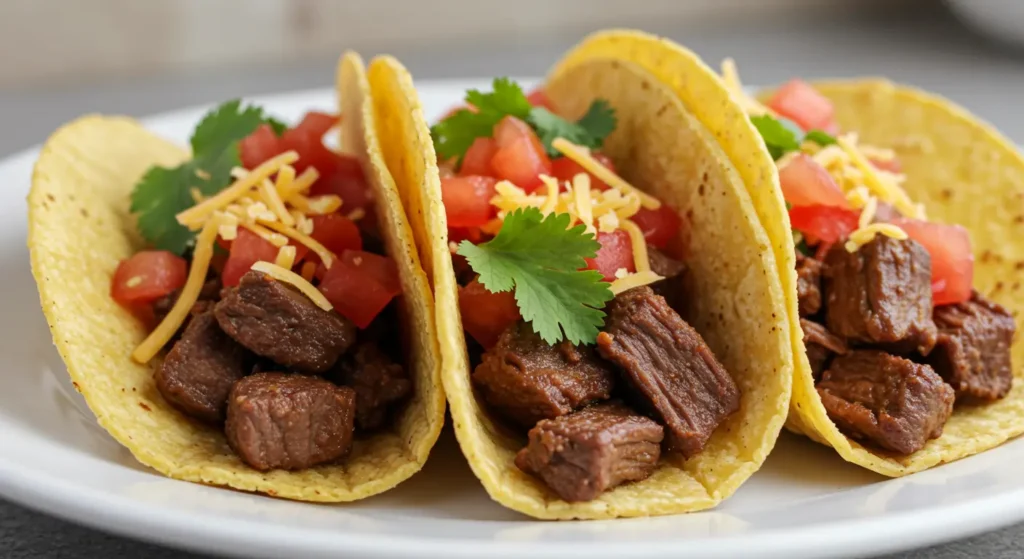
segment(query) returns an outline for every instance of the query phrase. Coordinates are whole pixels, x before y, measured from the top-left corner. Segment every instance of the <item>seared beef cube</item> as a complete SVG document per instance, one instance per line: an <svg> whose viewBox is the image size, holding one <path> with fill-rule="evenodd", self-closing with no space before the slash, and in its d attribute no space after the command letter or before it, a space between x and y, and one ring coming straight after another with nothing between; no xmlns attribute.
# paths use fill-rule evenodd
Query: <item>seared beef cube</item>
<svg viewBox="0 0 1024 559"><path fill-rule="evenodd" d="M541 420L558 417L590 403L609 398L614 384L614 373L610 366L598 358L591 348L583 346L577 347L565 342L552 345L547 343L524 322L518 322L504 331L495 346L485 352L481 361L472 374L472 381L479 394L498 413L522 426L531 427Z"/></svg>
<svg viewBox="0 0 1024 559"><path fill-rule="evenodd" d="M910 239L898 240L878 234L873 240L850 254L841 242L833 246L826 257L825 286L827 298L827 328L837 335L852 341L879 344L895 353L908 353L916 351L926 355L935 344L937 332L932 317L931 266L929 253L918 243Z"/></svg>
<svg viewBox="0 0 1024 559"><path fill-rule="evenodd" d="M878 350L857 350L834 359L816 388L829 416L846 435L904 455L913 453L924 447L927 440L939 437L953 409L954 391L929 367Z"/></svg>
<svg viewBox="0 0 1024 559"><path fill-rule="evenodd" d="M357 345L356 349L341 359L329 379L354 389L356 396L356 425L362 430L373 430L382 426L387 418L389 409L409 395L412 385L402 366L395 363L373 343L364 341Z"/></svg>
<svg viewBox="0 0 1024 559"><path fill-rule="evenodd" d="M939 332L936 347L928 356L927 361L942 378L953 387L959 400L990 401L1004 397L1010 391L1013 378L1011 363L1011 348L1015 331L1015 321L1005 308L974 293L969 302L935 307L933 317Z"/></svg>
<svg viewBox="0 0 1024 559"><path fill-rule="evenodd" d="M236 383L230 394L225 430L228 443L243 462L255 469L263 471L274 469L298 470L334 461L348 453L353 439L356 395L351 388L338 386L319 377L272 372L254 374Z"/></svg>
<svg viewBox="0 0 1024 559"><path fill-rule="evenodd" d="M326 372L355 341L356 330L352 322L333 311L326 311L317 306L305 295L288 285L256 271L250 271L243 276L238 286L229 290L215 307L215 315L222 329L234 339L258 355L268 358L282 366L312 373Z"/></svg>
<svg viewBox="0 0 1024 559"><path fill-rule="evenodd" d="M821 308L822 301L821 284L822 263L816 259L803 255L798 252L796 258L797 283L799 316L811 316L817 313Z"/></svg>
<svg viewBox="0 0 1024 559"><path fill-rule="evenodd" d="M173 346L157 369L154 376L157 389L168 403L186 415L208 422L224 421L229 393L234 383L249 373L253 357L248 351L223 332L218 325L211 310L196 316L191 320L180 338Z"/></svg>
<svg viewBox="0 0 1024 559"><path fill-rule="evenodd" d="M686 459L698 454L719 424L739 407L739 391L733 379L715 357L700 335L648 287L639 287L621 293L608 305L605 329L597 338L598 350L602 356L619 366L639 405L661 419L667 430L668 450L680 452Z"/></svg>
<svg viewBox="0 0 1024 559"><path fill-rule="evenodd" d="M555 419L541 420L529 433L529 443L516 455L515 464L523 471L538 477L563 500L571 502L589 501L621 483L645 479L655 470L660 454L660 444L664 437L663 427L647 417L641 416L620 403L602 403Z"/></svg>
<svg viewBox="0 0 1024 559"><path fill-rule="evenodd" d="M820 379L821 374L827 367L828 361L835 355L843 355L848 352L848 348L844 341L830 332L822 325L812 321L801 318L800 322L803 333L803 340L814 379Z"/></svg>
<svg viewBox="0 0 1024 559"><path fill-rule="evenodd" d="M219 279L215 278L209 278L203 285L197 300L193 307L191 314L196 315L206 311L219 297L221 287ZM158 323L163 320L173 307L181 293L181 289L177 289L153 303L153 309L155 318Z"/></svg>
<svg viewBox="0 0 1024 559"><path fill-rule="evenodd" d="M679 313L684 311L686 303L686 294L685 279L686 266L683 262L676 260L653 246L648 245L648 256L652 272L665 278L651 285L655 293L664 297L671 307Z"/></svg>

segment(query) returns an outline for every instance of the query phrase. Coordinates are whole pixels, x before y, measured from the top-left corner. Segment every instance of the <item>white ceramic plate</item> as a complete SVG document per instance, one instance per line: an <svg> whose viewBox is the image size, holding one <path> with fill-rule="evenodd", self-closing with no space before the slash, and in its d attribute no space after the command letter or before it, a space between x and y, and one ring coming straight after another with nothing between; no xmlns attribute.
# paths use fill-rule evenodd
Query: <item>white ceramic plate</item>
<svg viewBox="0 0 1024 559"><path fill-rule="evenodd" d="M731 499L715 511L671 517L595 522L538 522L512 513L491 502L467 467L450 432L446 431L423 472L389 493L346 506L322 506L296 503L170 480L141 466L103 431L67 379L66 370L51 342L30 272L26 245L26 197L36 150L32 149L0 162L0 296L3 321L0 332L3 383L0 398L0 495L70 521L128 536L191 549L242 556L345 557L557 558L580 557L595 559L744 556L774 558L861 556L915 547L960 538L1024 519L1024 477L1019 474L1024 457L1024 442L1017 441L975 457L899 480L886 480L847 464L823 447L785 434L764 467ZM332 92L314 91L255 100L273 113L294 121L307 109L333 107ZM154 131L183 142L204 109L198 107L147 119ZM460 98L468 83L420 83L422 98L432 119Z"/></svg>

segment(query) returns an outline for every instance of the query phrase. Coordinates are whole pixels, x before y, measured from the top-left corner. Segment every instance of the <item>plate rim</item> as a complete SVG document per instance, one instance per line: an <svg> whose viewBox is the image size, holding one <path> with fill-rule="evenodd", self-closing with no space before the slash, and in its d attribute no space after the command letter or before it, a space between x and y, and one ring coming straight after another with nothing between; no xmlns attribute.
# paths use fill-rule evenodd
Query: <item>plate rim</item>
<svg viewBox="0 0 1024 559"><path fill-rule="evenodd" d="M428 539L416 536L382 538L353 531L344 532L283 526L204 513L187 515L136 501L23 467L0 453L0 496L27 508L102 532L174 548L241 556L299 553L309 556L414 557L437 553L456 558L474 559L484 554L495 559L518 558L528 554L536 559L584 556L591 558L629 556L641 551L647 559L678 557L683 545L689 557L708 557L755 552L765 558L862 556L896 552L949 542L1024 521L1024 487L1001 494L924 510L891 513L850 521L835 521L808 528L790 528L761 532L690 538L647 543L602 541L589 548L585 542ZM331 96L331 88L314 88L243 97L246 101L270 105L307 97ZM203 103L162 111L138 119L149 128L208 109L214 103ZM42 144L37 144L0 157L0 171L27 168L30 172ZM480 83L486 78L453 78L417 81L417 89L442 91ZM184 532L190 535L186 541L173 536ZM870 539L855 535L869 533ZM816 542L828 542L827 548Z"/></svg>

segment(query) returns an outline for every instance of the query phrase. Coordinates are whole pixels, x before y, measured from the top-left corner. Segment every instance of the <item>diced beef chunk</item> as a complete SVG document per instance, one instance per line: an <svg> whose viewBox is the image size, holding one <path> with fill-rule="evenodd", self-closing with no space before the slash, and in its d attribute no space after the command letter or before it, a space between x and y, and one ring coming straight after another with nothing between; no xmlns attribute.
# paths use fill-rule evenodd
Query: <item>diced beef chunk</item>
<svg viewBox="0 0 1024 559"><path fill-rule="evenodd" d="M215 278L209 278L203 285L197 300L193 307L192 312L193 315L200 314L209 308L213 302L216 302L219 297L221 287L219 279ZM177 289L153 303L153 309L156 321L159 322L163 320L173 307L181 293L181 289Z"/></svg>
<svg viewBox="0 0 1024 559"><path fill-rule="evenodd" d="M155 372L155 382L158 390L171 405L187 415L204 421L217 422L224 420L229 392L236 381L248 374L254 357L220 329L211 311L194 316L185 329L181 337L173 346Z"/></svg>
<svg viewBox="0 0 1024 559"><path fill-rule="evenodd" d="M819 312L822 305L821 282L822 263L816 259L797 253L796 265L799 316L812 316Z"/></svg>
<svg viewBox="0 0 1024 559"><path fill-rule="evenodd" d="M834 359L816 388L829 416L846 435L901 454L910 454L923 448L928 440L940 436L944 425L952 412L955 392L929 367L878 350L857 350Z"/></svg>
<svg viewBox="0 0 1024 559"><path fill-rule="evenodd" d="M302 469L333 461L348 453L353 438L356 394L351 388L338 386L322 378L297 374L275 373L257 373L236 383L230 394L225 429L228 443L244 463L257 470L284 469L289 470Z"/></svg>
<svg viewBox="0 0 1024 559"><path fill-rule="evenodd" d="M800 322L803 333L803 340L813 375L816 380L820 379L821 374L827 367L828 361L835 355L845 355L848 350L846 343L840 338L831 333L821 324L801 318Z"/></svg>
<svg viewBox="0 0 1024 559"><path fill-rule="evenodd" d="M655 293L664 297L671 307L679 313L683 313L686 307L686 297L687 289L685 285L685 278L686 267L683 262L676 260L653 246L648 245L648 256L652 272L666 278L651 285Z"/></svg>
<svg viewBox="0 0 1024 559"><path fill-rule="evenodd" d="M909 353L915 350L923 354L930 352L936 341L937 332L932 318L931 265L929 253L918 243L910 239L897 240L884 235L878 235L872 240L850 254L840 242L833 246L826 257L825 288L827 299L827 326L830 331L851 341L879 344L896 353Z"/></svg>
<svg viewBox="0 0 1024 559"><path fill-rule="evenodd" d="M668 450L680 452L688 459L700 452L718 425L739 407L740 394L735 382L715 357L700 335L648 287L638 287L619 294L608 306L605 328L597 337L598 351L603 357L618 365L640 407L660 418L667 429Z"/></svg>
<svg viewBox="0 0 1024 559"><path fill-rule="evenodd" d="M575 502L592 500L605 491L625 482L645 479L655 470L660 454L660 444L664 437L663 427L647 417L641 416L620 403L603 403L554 419L542 420L529 433L529 444L517 454L515 462L520 469L543 480L548 487L565 501Z"/></svg>
<svg viewBox="0 0 1024 559"><path fill-rule="evenodd" d="M305 295L287 285L257 271L250 271L243 276L238 286L229 290L215 307L215 315L222 329L234 339L258 355L266 357L283 366L305 372L320 373L327 371L355 341L356 329L351 322L337 313L319 308Z"/></svg>
<svg viewBox="0 0 1024 559"><path fill-rule="evenodd" d="M1011 348L1015 331L1015 321L1005 308L974 293L969 302L935 307L933 317L939 332L936 347L928 356L927 361L942 378L953 387L958 399L981 401L991 401L1004 397L1011 388L1013 377L1011 362Z"/></svg>
<svg viewBox="0 0 1024 559"><path fill-rule="evenodd" d="M411 391L412 385L402 366L394 362L372 342L362 342L340 360L333 373L329 378L340 384L354 389L356 396L356 425L362 430L375 430L382 426L388 417L388 412L394 405L408 396Z"/></svg>
<svg viewBox="0 0 1024 559"><path fill-rule="evenodd" d="M540 420L561 416L590 403L609 398L614 384L614 372L610 365L599 359L591 348L583 346L577 347L565 342L554 345L548 344L525 323L521 321L504 330L496 345L486 352L472 375L472 382L479 393L494 411L522 426L531 427Z"/></svg>

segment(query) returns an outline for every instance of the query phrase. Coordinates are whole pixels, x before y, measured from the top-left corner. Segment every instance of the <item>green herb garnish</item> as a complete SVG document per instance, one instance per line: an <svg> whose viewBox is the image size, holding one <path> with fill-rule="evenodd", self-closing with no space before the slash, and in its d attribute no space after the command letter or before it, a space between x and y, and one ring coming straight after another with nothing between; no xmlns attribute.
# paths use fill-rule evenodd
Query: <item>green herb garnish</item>
<svg viewBox="0 0 1024 559"><path fill-rule="evenodd" d="M768 114L751 116L751 121L760 133L773 159L778 160L787 153L799 150L801 145L804 141L811 141L823 147L837 143L836 139L826 132L819 130L812 130L805 134L796 124L786 118L776 118Z"/></svg>

